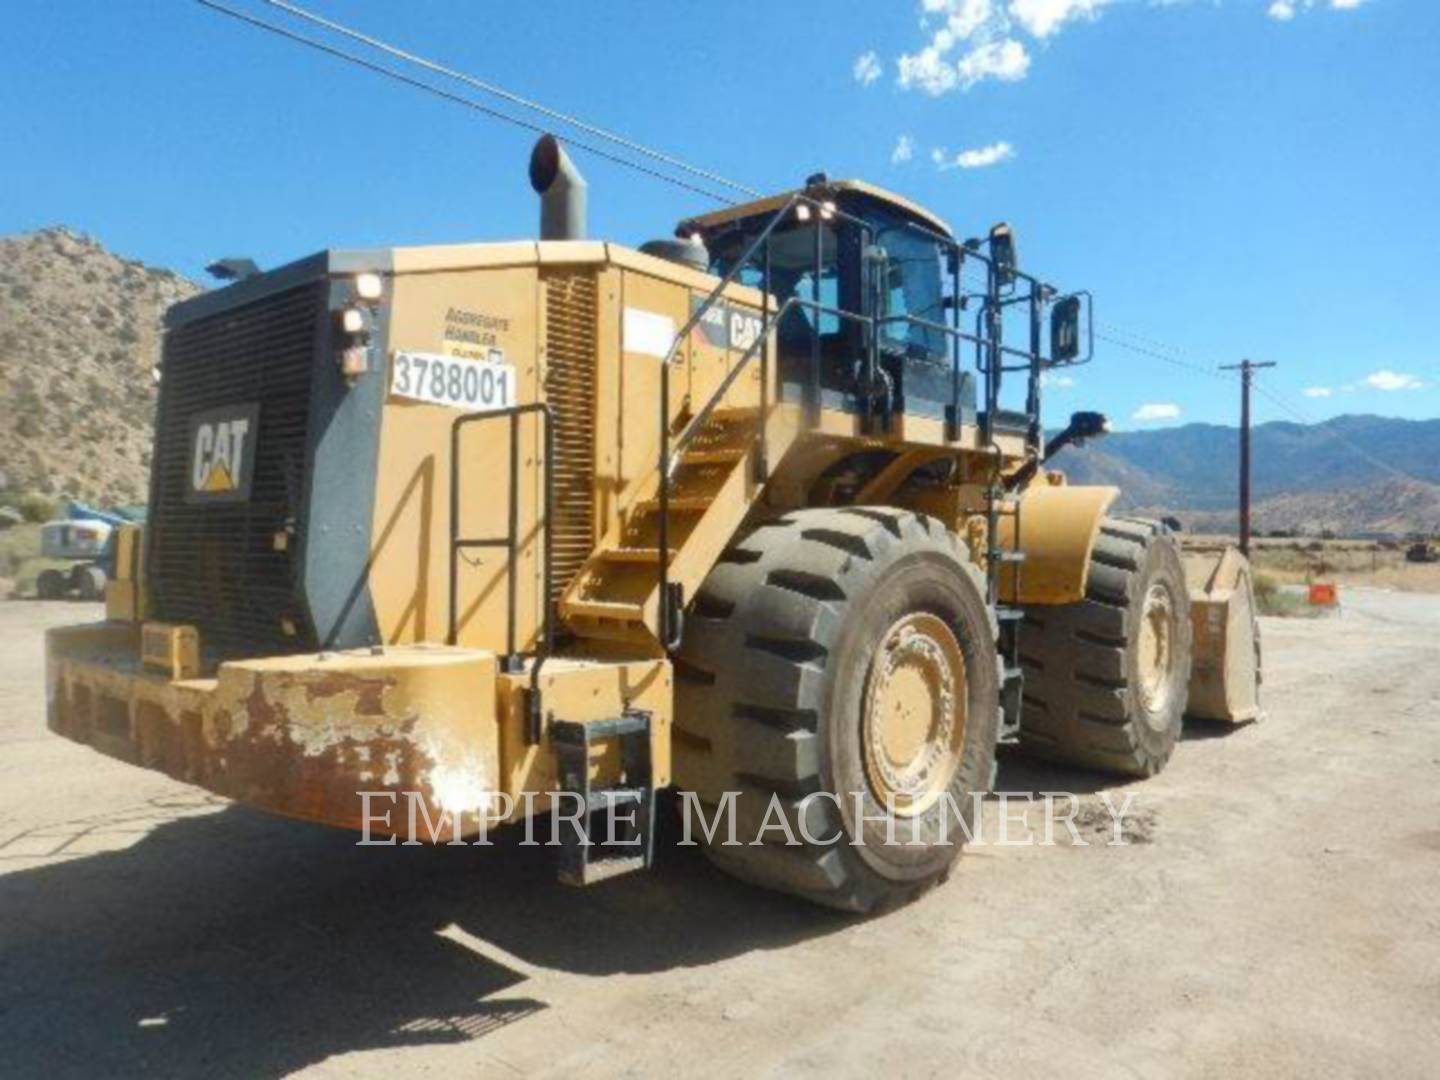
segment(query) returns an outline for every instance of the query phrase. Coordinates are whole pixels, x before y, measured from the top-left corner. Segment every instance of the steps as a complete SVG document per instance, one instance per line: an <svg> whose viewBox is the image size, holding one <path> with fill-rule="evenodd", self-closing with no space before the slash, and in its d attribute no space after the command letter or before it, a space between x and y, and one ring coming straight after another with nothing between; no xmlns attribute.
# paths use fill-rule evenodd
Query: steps
<svg viewBox="0 0 1440 1080"><path fill-rule="evenodd" d="M616 718L584 722L553 720L550 729L560 795L558 877L563 883L581 887L651 866L653 854L654 818L654 783L651 758L651 714L629 709ZM601 788L592 787L590 776L592 747L610 739L618 742L623 775L619 784ZM598 826L600 836L611 836L623 822L627 825L612 847L596 837Z"/></svg>
<svg viewBox="0 0 1440 1080"><path fill-rule="evenodd" d="M759 448L760 414L758 409L717 408L672 463L666 527L668 550L663 556L668 583L679 588L679 607L694 593L737 531L758 492L760 482L755 476L754 460ZM660 506L658 469L616 525L602 540L576 576L559 605L561 619L580 637L654 646L660 645Z"/></svg>
<svg viewBox="0 0 1440 1080"><path fill-rule="evenodd" d="M1024 551L1003 547L998 524L1001 518L1010 518L1012 522L1011 536L1018 545L1020 534L1020 501L993 487L986 494L990 543L987 553L988 598L995 611L998 629L997 648L1001 662L1001 684L1000 688L1001 720L999 739L1000 743L1016 743L1018 739L1024 687L1024 671L1020 661L1019 646L1023 609L1005 601L1004 592L1008 586L1012 597L1018 596L1020 575L1025 559Z"/></svg>

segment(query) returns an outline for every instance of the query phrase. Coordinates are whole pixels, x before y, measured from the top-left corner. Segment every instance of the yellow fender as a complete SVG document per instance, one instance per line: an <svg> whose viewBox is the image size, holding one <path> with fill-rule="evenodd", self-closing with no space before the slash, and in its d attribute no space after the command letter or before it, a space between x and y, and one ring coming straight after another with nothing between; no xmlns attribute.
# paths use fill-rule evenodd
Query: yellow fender
<svg viewBox="0 0 1440 1080"><path fill-rule="evenodd" d="M1025 605L1062 605L1081 601L1085 593L1090 559L1101 522L1120 492L1117 487L1052 485L1042 480L1030 486L1019 498L1018 539L1016 543L1016 517L1008 514L1000 519L1000 548L1024 552L1025 558L1018 573L1019 589L1016 594L1016 565L1006 564L1001 577L1001 595L1007 602Z"/></svg>

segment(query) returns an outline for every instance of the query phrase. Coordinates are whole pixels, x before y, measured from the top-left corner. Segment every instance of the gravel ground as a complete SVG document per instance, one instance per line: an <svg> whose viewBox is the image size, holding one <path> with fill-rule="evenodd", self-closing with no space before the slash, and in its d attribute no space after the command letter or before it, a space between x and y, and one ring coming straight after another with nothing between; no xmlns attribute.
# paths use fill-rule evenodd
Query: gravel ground
<svg viewBox="0 0 1440 1080"><path fill-rule="evenodd" d="M580 892L558 886L545 848L357 848L348 834L269 818L65 742L44 730L40 628L89 616L80 604L0 603L0 1076L161 1075L618 1075L1183 1076L1433 1076L1440 1053L1440 674L1440 598L1353 589L1338 617L1266 622L1268 721L1238 729L1194 728L1161 778L1130 786L1005 759L1001 790L1079 792L1082 845L980 847L966 854L949 882L909 907L873 921L852 920L729 882L688 848L663 847L656 870ZM1135 795L1118 847L1101 796L1119 805ZM987 835L997 836L998 804L986 812Z"/></svg>

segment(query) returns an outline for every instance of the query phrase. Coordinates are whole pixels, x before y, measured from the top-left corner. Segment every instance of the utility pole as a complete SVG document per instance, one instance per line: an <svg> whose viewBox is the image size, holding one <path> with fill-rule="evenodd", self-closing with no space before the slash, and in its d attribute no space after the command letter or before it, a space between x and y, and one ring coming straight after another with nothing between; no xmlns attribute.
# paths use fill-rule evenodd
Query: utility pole
<svg viewBox="0 0 1440 1080"><path fill-rule="evenodd" d="M1239 485L1239 546L1242 554L1248 559L1250 552L1251 523L1250 519L1251 471L1251 392L1254 371L1277 366L1274 362L1254 362L1246 358L1238 365L1223 366L1221 370L1239 370L1241 374L1242 393L1241 404Z"/></svg>

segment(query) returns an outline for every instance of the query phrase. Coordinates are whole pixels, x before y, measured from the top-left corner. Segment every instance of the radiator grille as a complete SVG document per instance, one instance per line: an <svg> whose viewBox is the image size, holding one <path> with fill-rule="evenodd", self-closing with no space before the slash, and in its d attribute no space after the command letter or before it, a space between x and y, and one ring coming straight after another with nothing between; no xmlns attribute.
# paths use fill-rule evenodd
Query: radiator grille
<svg viewBox="0 0 1440 1080"><path fill-rule="evenodd" d="M552 602L557 602L594 548L594 434L597 327L597 283L594 274L565 273L545 278L546 327L545 334L546 356L545 391L554 424L555 459L552 464L554 491L551 530L554 557Z"/></svg>
<svg viewBox="0 0 1440 1080"><path fill-rule="evenodd" d="M260 655L315 649L314 632L297 597L297 543L277 544L276 534L297 526L306 467L307 428L316 345L324 306L324 283L316 281L172 329L166 336L147 536L149 586L154 619L197 625L203 643L223 652ZM251 498L241 503L187 503L190 417L211 408L259 402Z"/></svg>

